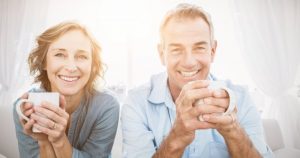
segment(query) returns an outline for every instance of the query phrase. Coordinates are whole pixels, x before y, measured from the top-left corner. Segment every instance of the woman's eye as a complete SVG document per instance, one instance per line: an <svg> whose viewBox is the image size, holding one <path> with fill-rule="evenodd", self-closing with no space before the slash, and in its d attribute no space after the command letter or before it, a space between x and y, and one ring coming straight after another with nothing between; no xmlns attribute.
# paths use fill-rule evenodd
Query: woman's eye
<svg viewBox="0 0 300 158"><path fill-rule="evenodd" d="M64 54L62 53L56 53L55 56L58 57L64 57Z"/></svg>
<svg viewBox="0 0 300 158"><path fill-rule="evenodd" d="M84 55L81 55L77 57L80 59L88 59L88 57Z"/></svg>

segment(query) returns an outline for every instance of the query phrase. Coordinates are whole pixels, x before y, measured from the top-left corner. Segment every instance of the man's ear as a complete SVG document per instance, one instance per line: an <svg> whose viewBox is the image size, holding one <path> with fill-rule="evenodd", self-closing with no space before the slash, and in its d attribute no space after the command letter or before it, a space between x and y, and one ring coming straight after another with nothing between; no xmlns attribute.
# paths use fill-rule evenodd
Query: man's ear
<svg viewBox="0 0 300 158"><path fill-rule="evenodd" d="M216 52L217 46L217 42L215 39L212 43L211 50L211 64L214 60L214 59Z"/></svg>
<svg viewBox="0 0 300 158"><path fill-rule="evenodd" d="M164 64L165 66L164 53L164 49L162 44L158 44L157 47L158 52L159 54L160 60L163 66Z"/></svg>

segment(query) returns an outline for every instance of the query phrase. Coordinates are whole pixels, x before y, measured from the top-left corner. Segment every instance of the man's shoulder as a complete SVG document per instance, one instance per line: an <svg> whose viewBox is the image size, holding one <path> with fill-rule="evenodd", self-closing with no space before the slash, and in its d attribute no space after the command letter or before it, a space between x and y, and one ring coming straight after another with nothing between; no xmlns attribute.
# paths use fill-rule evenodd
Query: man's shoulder
<svg viewBox="0 0 300 158"><path fill-rule="evenodd" d="M151 82L149 81L145 83L130 89L129 91L128 89L127 98L135 99L138 98L146 100L149 95L151 91Z"/></svg>
<svg viewBox="0 0 300 158"><path fill-rule="evenodd" d="M156 88L160 88L164 83L163 84L165 77L166 79L165 75L167 75L163 72L161 73L155 74L151 76L151 77L147 82L140 85L129 90L127 96L130 97L136 98L136 97L140 98L147 99L152 92L153 89Z"/></svg>

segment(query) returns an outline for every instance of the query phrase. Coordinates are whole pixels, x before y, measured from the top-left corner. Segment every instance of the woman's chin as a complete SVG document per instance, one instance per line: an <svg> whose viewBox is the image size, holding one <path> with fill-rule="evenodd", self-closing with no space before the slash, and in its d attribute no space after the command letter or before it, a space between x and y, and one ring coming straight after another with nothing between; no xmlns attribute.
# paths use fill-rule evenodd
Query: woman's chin
<svg viewBox="0 0 300 158"><path fill-rule="evenodd" d="M65 90L61 90L60 93L61 94L65 96L65 97L72 96L79 94L81 92L79 90L69 89L63 89Z"/></svg>

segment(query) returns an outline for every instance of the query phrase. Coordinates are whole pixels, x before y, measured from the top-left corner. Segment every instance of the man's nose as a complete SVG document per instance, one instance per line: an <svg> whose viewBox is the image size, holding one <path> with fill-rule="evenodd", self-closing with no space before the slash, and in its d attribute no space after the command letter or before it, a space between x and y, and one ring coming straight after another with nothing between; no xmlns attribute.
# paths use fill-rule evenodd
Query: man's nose
<svg viewBox="0 0 300 158"><path fill-rule="evenodd" d="M185 66L187 68L194 67L197 63L196 57L195 57L191 51L187 51L184 56L183 60L182 61L183 66Z"/></svg>

